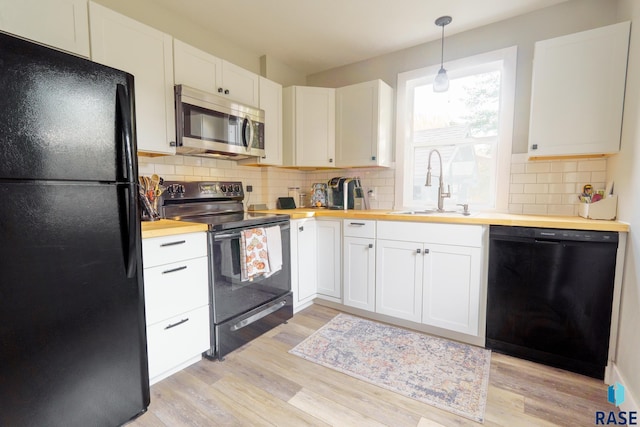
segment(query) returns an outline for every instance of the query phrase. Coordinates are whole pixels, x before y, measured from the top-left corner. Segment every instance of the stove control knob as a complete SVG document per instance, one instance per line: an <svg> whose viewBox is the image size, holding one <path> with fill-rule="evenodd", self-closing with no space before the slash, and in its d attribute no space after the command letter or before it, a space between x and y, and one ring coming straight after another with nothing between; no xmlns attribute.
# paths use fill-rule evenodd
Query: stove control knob
<svg viewBox="0 0 640 427"><path fill-rule="evenodd" d="M220 188L221 192L225 193L227 190L227 186L225 184L221 184L223 185L220 185Z"/></svg>
<svg viewBox="0 0 640 427"><path fill-rule="evenodd" d="M166 190L168 194L172 194L174 193L174 189L173 185L168 185L170 186L167 186Z"/></svg>
<svg viewBox="0 0 640 427"><path fill-rule="evenodd" d="M242 190L240 190L240 185L236 184L235 186L234 184L234 191L238 193Z"/></svg>
<svg viewBox="0 0 640 427"><path fill-rule="evenodd" d="M176 185L176 192L181 194L185 193L185 186L183 185Z"/></svg>

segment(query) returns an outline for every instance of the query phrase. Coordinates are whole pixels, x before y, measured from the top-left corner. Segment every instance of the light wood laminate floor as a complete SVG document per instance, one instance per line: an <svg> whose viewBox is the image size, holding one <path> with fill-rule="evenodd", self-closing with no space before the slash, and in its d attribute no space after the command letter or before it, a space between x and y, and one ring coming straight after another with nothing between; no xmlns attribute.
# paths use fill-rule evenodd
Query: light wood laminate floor
<svg viewBox="0 0 640 427"><path fill-rule="evenodd" d="M151 387L151 404L147 412L126 427L233 426L431 426L463 426L480 424L356 379L289 354L288 351L336 315L338 311L322 306L314 305L296 314L288 323L276 328L227 356L223 362L203 360ZM582 426L594 425L596 411L609 411L615 409L606 399L606 385L601 381L492 352L490 378L484 426L549 426L553 425Z"/></svg>

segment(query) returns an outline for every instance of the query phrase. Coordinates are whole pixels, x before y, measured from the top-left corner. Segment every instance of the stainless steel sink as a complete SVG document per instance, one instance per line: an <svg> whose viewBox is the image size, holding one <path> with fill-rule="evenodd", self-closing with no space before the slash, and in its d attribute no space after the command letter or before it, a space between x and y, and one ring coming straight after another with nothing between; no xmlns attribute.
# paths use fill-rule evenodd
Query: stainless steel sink
<svg viewBox="0 0 640 427"><path fill-rule="evenodd" d="M426 210L410 210L394 211L388 212L388 214L405 215L421 215L438 216L472 216L477 213L466 212L466 213L460 210L449 210L439 211L436 209L428 209Z"/></svg>

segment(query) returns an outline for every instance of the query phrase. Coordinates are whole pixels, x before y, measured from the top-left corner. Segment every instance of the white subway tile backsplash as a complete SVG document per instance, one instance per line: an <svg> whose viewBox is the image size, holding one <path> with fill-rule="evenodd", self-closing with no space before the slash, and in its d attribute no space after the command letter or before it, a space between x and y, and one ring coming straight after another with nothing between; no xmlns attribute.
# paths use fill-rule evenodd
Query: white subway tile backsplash
<svg viewBox="0 0 640 427"><path fill-rule="evenodd" d="M395 172L394 168L344 169L302 171L272 167L251 167L240 165L233 161L185 156L170 156L166 157L139 157L139 167L140 175L149 175L156 173L166 180L236 180L253 185L254 190L248 198L250 203L264 203L270 208L275 208L276 198L288 195L288 187L297 186L304 192L308 193L313 183L325 182L336 176L359 176L365 188L376 188L376 200L370 200L371 208L376 209L393 210L395 202ZM581 192L584 184L590 183L597 189L604 188L606 180L606 160L560 160L528 162L526 153L512 154L508 212L515 214L560 215L577 215L578 203L577 195Z"/></svg>
<svg viewBox="0 0 640 427"><path fill-rule="evenodd" d="M541 215L547 215L548 213L547 205L528 204L524 204L523 207L522 213L524 214Z"/></svg>
<svg viewBox="0 0 640 427"><path fill-rule="evenodd" d="M590 182L592 177L592 172L570 172L563 174L563 182L570 183L583 183L583 185Z"/></svg>
<svg viewBox="0 0 640 427"><path fill-rule="evenodd" d="M528 194L543 193L547 193L549 190L549 186L554 184L524 184L524 193Z"/></svg>
<svg viewBox="0 0 640 427"><path fill-rule="evenodd" d="M582 161L578 163L578 171L606 171L606 160L602 159L596 160L588 160Z"/></svg>
<svg viewBox="0 0 640 427"><path fill-rule="evenodd" d="M561 183L563 178L563 174L561 173L538 173L536 174L537 182L540 183Z"/></svg>
<svg viewBox="0 0 640 427"><path fill-rule="evenodd" d="M575 161L559 161L555 162L551 162L551 172L573 172L577 171L577 162Z"/></svg>
<svg viewBox="0 0 640 427"><path fill-rule="evenodd" d="M537 182L537 178L536 174L512 174L511 177L511 182L514 183L518 184L519 183L523 184L530 183L535 183Z"/></svg>
<svg viewBox="0 0 640 427"><path fill-rule="evenodd" d="M529 174L530 173L546 173L550 172L551 168L551 164L547 162L530 162L525 165L525 172Z"/></svg>

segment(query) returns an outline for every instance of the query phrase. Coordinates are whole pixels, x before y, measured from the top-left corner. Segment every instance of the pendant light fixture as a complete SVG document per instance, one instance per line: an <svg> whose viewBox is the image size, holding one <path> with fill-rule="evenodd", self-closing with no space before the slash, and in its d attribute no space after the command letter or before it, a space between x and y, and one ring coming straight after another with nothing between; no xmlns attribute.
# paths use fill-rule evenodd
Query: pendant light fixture
<svg viewBox="0 0 640 427"><path fill-rule="evenodd" d="M452 22L452 16L443 16L436 19L435 24L442 27L441 50L441 66L436 77L435 77L433 85L433 91L438 93L441 92L446 92L449 88L449 79L447 75L446 71L443 66L444 48L444 27Z"/></svg>

